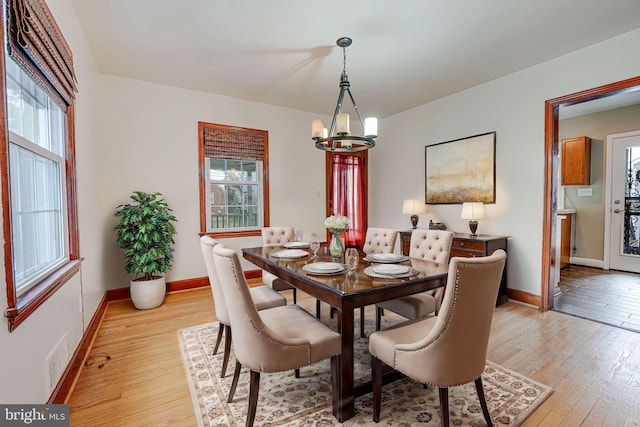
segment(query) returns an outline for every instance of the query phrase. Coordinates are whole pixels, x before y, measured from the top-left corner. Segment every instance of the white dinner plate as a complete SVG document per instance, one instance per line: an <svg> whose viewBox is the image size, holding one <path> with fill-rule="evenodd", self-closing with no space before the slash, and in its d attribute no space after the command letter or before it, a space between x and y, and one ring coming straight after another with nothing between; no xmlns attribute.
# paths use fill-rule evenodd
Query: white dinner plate
<svg viewBox="0 0 640 427"><path fill-rule="evenodd" d="M382 273L375 270L376 266L369 266L364 269L364 273L369 276L374 278L389 279L398 279L411 277L419 274L419 271L406 266L407 270L401 273L394 274L386 273Z"/></svg>
<svg viewBox="0 0 640 427"><path fill-rule="evenodd" d="M303 258L309 255L310 254L306 251L298 249L287 249L285 250L281 250L276 252L272 254L273 257L280 258Z"/></svg>
<svg viewBox="0 0 640 427"><path fill-rule="evenodd" d="M306 248L310 247L310 243L308 242L288 242L283 245L286 248Z"/></svg>
<svg viewBox="0 0 640 427"><path fill-rule="evenodd" d="M334 274L341 273L346 270L343 264L332 262L317 262L304 265L303 268L304 271L311 274Z"/></svg>
<svg viewBox="0 0 640 427"><path fill-rule="evenodd" d="M363 259L366 261L376 263L386 263L391 264L404 262L409 260L410 258L406 256L397 254L369 254Z"/></svg>
<svg viewBox="0 0 640 427"><path fill-rule="evenodd" d="M410 267L406 266L391 264L380 264L382 265L377 265L373 267L373 271L380 274L393 275L403 274L407 273L410 269Z"/></svg>

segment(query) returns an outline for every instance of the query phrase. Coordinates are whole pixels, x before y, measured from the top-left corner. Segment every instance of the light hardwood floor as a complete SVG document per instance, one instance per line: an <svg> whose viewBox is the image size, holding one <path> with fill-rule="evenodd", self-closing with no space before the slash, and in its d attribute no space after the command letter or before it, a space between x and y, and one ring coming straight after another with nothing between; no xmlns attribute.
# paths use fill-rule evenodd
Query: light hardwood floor
<svg viewBox="0 0 640 427"><path fill-rule="evenodd" d="M555 391L527 420L523 426L640 426L640 334L552 311L544 312L511 301L496 307L488 353L489 360L553 387ZM166 302L159 308L147 311L136 311L128 300L110 303L93 344L91 354L106 352L112 357L101 369L97 363L83 368L68 402L71 410L71 426L195 426L196 422L177 339L177 329L216 320L209 288L167 294ZM285 291L286 296L291 300L291 291ZM306 295L298 293L299 300Z"/></svg>

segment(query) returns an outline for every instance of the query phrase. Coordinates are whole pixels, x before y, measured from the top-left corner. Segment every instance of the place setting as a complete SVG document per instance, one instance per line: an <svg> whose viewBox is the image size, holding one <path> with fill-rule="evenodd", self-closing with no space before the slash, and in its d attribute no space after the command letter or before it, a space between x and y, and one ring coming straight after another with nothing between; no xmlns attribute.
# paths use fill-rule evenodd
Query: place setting
<svg viewBox="0 0 640 427"><path fill-rule="evenodd" d="M371 263L388 264L396 264L405 262L411 259L407 256L398 254L388 253L379 253L375 254L369 254L363 258L363 260Z"/></svg>
<svg viewBox="0 0 640 427"><path fill-rule="evenodd" d="M300 248L309 248L310 246L310 242L302 241L295 241L291 242L288 242L283 244L284 247L289 249Z"/></svg>
<svg viewBox="0 0 640 427"><path fill-rule="evenodd" d="M280 259L299 259L304 258L309 256L309 252L304 250L298 249L283 249L285 250L280 250L271 254L272 257Z"/></svg>
<svg viewBox="0 0 640 427"><path fill-rule="evenodd" d="M303 269L306 273L316 275L333 275L340 274L344 273L347 269L345 265L340 263L334 262L312 262L314 263L304 264Z"/></svg>
<svg viewBox="0 0 640 427"><path fill-rule="evenodd" d="M367 267L364 269L364 273L369 276L374 278L385 279L391 279L406 278L418 275L419 271L412 268L408 266L403 265L389 264L380 264Z"/></svg>

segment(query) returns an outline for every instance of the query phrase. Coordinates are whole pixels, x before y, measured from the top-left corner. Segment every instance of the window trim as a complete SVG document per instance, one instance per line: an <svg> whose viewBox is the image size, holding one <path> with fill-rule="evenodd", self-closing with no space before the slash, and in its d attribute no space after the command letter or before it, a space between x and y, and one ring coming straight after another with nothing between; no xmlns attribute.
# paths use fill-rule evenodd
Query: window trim
<svg viewBox="0 0 640 427"><path fill-rule="evenodd" d="M262 175L263 181L262 185L263 221L262 227L266 227L270 225L269 210L269 176L268 147L268 132L262 130L218 124L203 122L198 122L198 145L199 179L200 211L200 235L207 235L219 238L246 237L253 236L261 236L261 229L250 230L244 229L236 231L228 230L217 232L207 231L206 222L207 216L206 197L206 184L207 180L206 175L208 169L205 165L205 154L204 128L211 128L229 130L234 130L256 132L264 132L265 136L264 147L264 154Z"/></svg>
<svg viewBox="0 0 640 427"><path fill-rule="evenodd" d="M76 164L75 151L75 110L73 104L66 107L67 137L65 148L65 162L66 178L65 187L67 203L68 232L67 236L68 240L69 260L19 297L16 296L15 281L13 271L13 251L11 233L11 214L8 152L9 148L9 134L6 111L6 80L5 45L0 48L0 75L1 79L0 90L0 117L4 118L0 122L0 167L1 171L0 176L2 191L2 207L4 246L4 261L7 303L7 308L4 314L8 321L8 327L10 332L26 320L29 316L77 273L80 268L78 220L77 207Z"/></svg>

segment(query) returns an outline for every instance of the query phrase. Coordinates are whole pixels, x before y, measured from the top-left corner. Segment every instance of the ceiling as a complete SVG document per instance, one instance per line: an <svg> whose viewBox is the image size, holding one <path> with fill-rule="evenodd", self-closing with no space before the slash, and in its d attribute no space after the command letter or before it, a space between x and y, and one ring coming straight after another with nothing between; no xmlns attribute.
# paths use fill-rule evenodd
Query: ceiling
<svg viewBox="0 0 640 427"><path fill-rule="evenodd" d="M333 114L339 90L338 85L343 66L342 49L334 44L341 35L353 38L353 44L346 49L348 74L353 95L363 116L386 117L565 54L640 27L640 0L609 0L604 7L601 0L455 0L404 0L391 7L389 0L326 0L314 3L296 0L71 0L88 40L99 69L102 73L174 86L328 115Z"/></svg>

